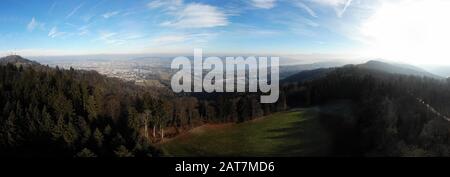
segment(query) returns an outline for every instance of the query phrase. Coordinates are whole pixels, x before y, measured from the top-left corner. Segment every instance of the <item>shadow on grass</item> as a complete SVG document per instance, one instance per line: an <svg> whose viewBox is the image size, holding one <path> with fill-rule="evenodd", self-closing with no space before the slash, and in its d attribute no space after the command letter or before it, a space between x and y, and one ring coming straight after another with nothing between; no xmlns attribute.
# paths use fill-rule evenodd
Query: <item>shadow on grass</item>
<svg viewBox="0 0 450 177"><path fill-rule="evenodd" d="M301 113L296 121L292 122L288 127L271 129L269 130L270 134L279 134L276 136L267 137L276 141L285 142L278 145L274 151L278 153L274 156L326 156L330 154L331 143L332 143L329 133L320 123L318 116L318 112L315 110L306 110Z"/></svg>

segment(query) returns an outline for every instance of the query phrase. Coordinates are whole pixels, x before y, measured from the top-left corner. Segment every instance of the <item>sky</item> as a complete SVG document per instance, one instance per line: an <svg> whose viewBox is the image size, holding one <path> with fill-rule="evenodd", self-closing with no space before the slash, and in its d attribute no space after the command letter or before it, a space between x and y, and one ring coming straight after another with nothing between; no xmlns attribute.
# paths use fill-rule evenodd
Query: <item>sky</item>
<svg viewBox="0 0 450 177"><path fill-rule="evenodd" d="M450 17L450 1L446 0L25 0L1 0L0 5L0 55L6 55L14 52L26 56L38 56L142 53L157 54L166 53L171 54L192 53L194 48L202 48L205 53L236 54L260 54L317 58L326 56L328 58L380 58L414 64L450 64L447 41L450 41L450 27L448 17Z"/></svg>

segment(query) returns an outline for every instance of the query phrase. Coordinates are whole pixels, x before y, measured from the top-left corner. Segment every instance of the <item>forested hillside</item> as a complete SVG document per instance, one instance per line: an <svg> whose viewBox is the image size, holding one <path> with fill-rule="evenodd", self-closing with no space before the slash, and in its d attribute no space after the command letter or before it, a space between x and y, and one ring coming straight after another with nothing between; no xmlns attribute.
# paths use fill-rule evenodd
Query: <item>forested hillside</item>
<svg viewBox="0 0 450 177"><path fill-rule="evenodd" d="M152 144L207 122L240 122L248 120L276 111L278 105L261 105L257 99L258 95L218 95L206 98L175 95L169 90L158 88L139 86L116 79L103 76L93 71L78 71L73 69L67 70L56 68L51 68L37 64L25 65L8 61L0 66L0 108L2 108L0 116L0 156L159 156L159 150L155 149Z"/></svg>
<svg viewBox="0 0 450 177"><path fill-rule="evenodd" d="M448 118L450 114L450 80L440 80L431 78L387 73L355 66L347 66L329 71L326 76L313 80L286 83L284 87L288 99L287 104L292 107L317 105L336 100L348 100L354 103L357 114L355 119L349 120L342 117L331 117L323 116L322 122L335 132L336 138L343 147L336 147L336 149L352 149L347 155L402 156L450 156L450 124Z"/></svg>
<svg viewBox="0 0 450 177"><path fill-rule="evenodd" d="M137 133L141 124L133 122L133 109L148 109L149 105L138 104L143 96L136 94L144 89L113 79L106 78L94 72L84 72L72 70L50 69L40 69L19 67L9 64L0 68L0 104L3 109L1 115L0 144L2 155L15 155L70 156L74 155L85 156L117 155L122 156L131 155L131 151L154 154L146 144L139 141ZM150 94L146 92L145 96Z"/></svg>

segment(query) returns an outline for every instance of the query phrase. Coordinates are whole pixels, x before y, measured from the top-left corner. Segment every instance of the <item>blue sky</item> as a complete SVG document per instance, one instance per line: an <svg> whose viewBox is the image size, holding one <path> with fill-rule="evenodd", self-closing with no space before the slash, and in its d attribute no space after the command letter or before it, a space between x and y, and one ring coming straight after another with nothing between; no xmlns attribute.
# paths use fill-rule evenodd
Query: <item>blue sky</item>
<svg viewBox="0 0 450 177"><path fill-rule="evenodd" d="M25 55L73 55L111 53L175 53L192 52L194 48L203 48L204 51L214 53L267 53L288 55L305 54L355 55L381 53L376 51L383 45L393 41L380 40L387 37L379 34L394 28L397 23L404 26L404 24L389 21L387 17L398 16L387 8L391 6L396 9L405 8L404 0L229 0L25 0L2 0L0 8L0 54L16 51ZM444 7L450 7L443 3L439 4L440 0L415 0L427 4L437 4ZM408 1L407 5L414 7L425 5ZM403 32L390 34L390 38L394 38ZM430 6L432 12L436 6ZM404 11L412 14L416 12Z"/></svg>

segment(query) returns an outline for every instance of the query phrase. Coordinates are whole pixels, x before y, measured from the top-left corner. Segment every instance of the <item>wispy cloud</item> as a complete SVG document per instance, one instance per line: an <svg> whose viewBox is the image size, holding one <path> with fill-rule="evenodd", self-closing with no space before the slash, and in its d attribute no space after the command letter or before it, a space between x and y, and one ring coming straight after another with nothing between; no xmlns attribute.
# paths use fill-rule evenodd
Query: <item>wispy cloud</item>
<svg viewBox="0 0 450 177"><path fill-rule="evenodd" d="M93 41L101 41L107 44L112 45L121 45L128 44L132 41L142 39L146 36L144 35L139 33L123 32L116 32L104 31L100 31L99 33L99 37L95 40Z"/></svg>
<svg viewBox="0 0 450 177"><path fill-rule="evenodd" d="M88 28L88 26L83 26L81 27L80 27L76 30L78 30L78 34L79 36L83 36L89 34L90 32Z"/></svg>
<svg viewBox="0 0 450 177"><path fill-rule="evenodd" d="M344 8L339 12L338 16L341 17L342 17L342 16L346 11L347 9L351 4L353 0L347 0L347 2L345 4Z"/></svg>
<svg viewBox="0 0 450 177"><path fill-rule="evenodd" d="M313 10L308 6L302 2L300 1L294 1L294 3L293 1L294 5L304 10L311 16L316 18L318 17L314 10Z"/></svg>
<svg viewBox="0 0 450 177"><path fill-rule="evenodd" d="M154 0L150 2L147 5L148 8L153 9L163 8L165 10L175 10L182 6L183 4L183 0Z"/></svg>
<svg viewBox="0 0 450 177"><path fill-rule="evenodd" d="M27 30L31 32L37 27L41 25L40 23L36 21L35 17L33 17L30 22L29 22L27 26Z"/></svg>
<svg viewBox="0 0 450 177"><path fill-rule="evenodd" d="M65 23L64 24L70 27L74 27L73 28L77 27L77 25L67 22Z"/></svg>
<svg viewBox="0 0 450 177"><path fill-rule="evenodd" d="M164 26L168 26L178 28L208 28L221 26L225 26L229 24L226 14L217 8L213 6L197 3L192 3L185 6L182 10L174 12L175 20L163 22L161 25Z"/></svg>
<svg viewBox="0 0 450 177"><path fill-rule="evenodd" d="M82 36L86 35L90 33L89 26L91 25L88 25L90 24L81 26L71 23L67 22L63 24L70 29L71 29L70 32L63 32L64 36ZM57 31L57 29L55 26L55 30ZM62 35L61 33L60 35Z"/></svg>
<svg viewBox="0 0 450 177"><path fill-rule="evenodd" d="M62 36L66 34L66 32L60 32L56 26L54 27L49 31L48 36L52 38L58 37Z"/></svg>
<svg viewBox="0 0 450 177"><path fill-rule="evenodd" d="M274 14L267 16L268 20L275 23L280 25L283 26L283 31L280 33L284 34L289 33L295 34L291 37L298 36L302 36L313 37L318 35L319 33L317 30L317 28L321 27L321 24L303 16L303 15L296 13L288 11L277 14Z"/></svg>
<svg viewBox="0 0 450 177"><path fill-rule="evenodd" d="M178 28L208 28L220 26L225 26L229 24L226 13L215 6L199 3L190 3L184 4L182 0L154 0L147 4L147 7L152 10L162 10L164 14L173 19L167 20L159 24L162 26Z"/></svg>
<svg viewBox="0 0 450 177"><path fill-rule="evenodd" d="M82 7L83 7L84 3L83 3L79 5L72 10L66 17L66 19L70 18L71 17L76 13L77 13L78 10Z"/></svg>
<svg viewBox="0 0 450 177"><path fill-rule="evenodd" d="M265 9L270 9L274 7L275 7L276 3L276 0L251 0L252 5L255 7Z"/></svg>
<svg viewBox="0 0 450 177"><path fill-rule="evenodd" d="M155 45L163 45L177 43L184 42L189 39L189 37L185 35L181 34L174 34L172 35L167 35L159 36L151 40L151 43Z"/></svg>
<svg viewBox="0 0 450 177"><path fill-rule="evenodd" d="M45 23L44 23L37 21L35 17L32 17L32 18L28 24L27 25L27 30L30 32L34 31L36 29L44 30L45 28Z"/></svg>
<svg viewBox="0 0 450 177"><path fill-rule="evenodd" d="M225 26L229 25L228 17L229 15L225 10L212 5L207 4L190 2L191 3L185 3L181 0L154 0L147 4L148 8L153 11L159 11L164 14L164 18L159 24L163 27L170 27L173 31L168 34L162 34L155 36L150 39L150 43L152 47L158 46L173 47L179 47L183 46L186 47L195 45L198 46L207 44L213 37L217 35L216 33L208 32L210 28ZM185 31L189 28L189 32Z"/></svg>
<svg viewBox="0 0 450 177"><path fill-rule="evenodd" d="M48 14L52 14L54 9L56 6L57 2L56 1L54 2L53 3L50 7L48 11Z"/></svg>
<svg viewBox="0 0 450 177"><path fill-rule="evenodd" d="M276 29L271 29L261 28L257 26L247 24L235 23L232 30L230 32L234 34L232 35L252 36L261 37L273 36L281 34L281 31L275 30Z"/></svg>
<svg viewBox="0 0 450 177"><path fill-rule="evenodd" d="M85 22L91 22L89 21L95 17L95 15L93 14L87 14L85 15L84 15L80 18Z"/></svg>
<svg viewBox="0 0 450 177"><path fill-rule="evenodd" d="M102 15L103 18L107 19L115 16L121 13L119 12L121 11L111 11L113 12L108 12Z"/></svg>
<svg viewBox="0 0 450 177"><path fill-rule="evenodd" d="M205 33L202 32L198 33L181 33L165 34L157 36L151 39L150 42L151 46L169 46L173 47L186 46L190 46L194 45L196 46L203 45L207 44L210 39L215 37L218 34L214 33Z"/></svg>
<svg viewBox="0 0 450 177"><path fill-rule="evenodd" d="M336 13L336 14L338 17L342 17L345 13L348 8L352 3L353 0L310 0L310 1L323 5L329 6L335 9Z"/></svg>
<svg viewBox="0 0 450 177"><path fill-rule="evenodd" d="M125 41L117 39L116 36L117 38L118 33L110 32L100 32L100 37L96 40L102 41L108 44L112 44L117 45L123 44Z"/></svg>

